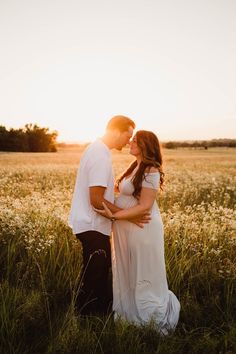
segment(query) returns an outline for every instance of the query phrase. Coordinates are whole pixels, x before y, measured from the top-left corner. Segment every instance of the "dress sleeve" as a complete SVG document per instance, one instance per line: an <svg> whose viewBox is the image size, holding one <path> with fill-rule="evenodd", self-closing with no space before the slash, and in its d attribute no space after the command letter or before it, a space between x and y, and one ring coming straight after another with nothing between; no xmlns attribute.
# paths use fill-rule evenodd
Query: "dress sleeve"
<svg viewBox="0 0 236 354"><path fill-rule="evenodd" d="M145 173L145 177L142 183L142 187L154 189L158 189L159 187L160 177L160 173L158 172L154 172L156 173Z"/></svg>

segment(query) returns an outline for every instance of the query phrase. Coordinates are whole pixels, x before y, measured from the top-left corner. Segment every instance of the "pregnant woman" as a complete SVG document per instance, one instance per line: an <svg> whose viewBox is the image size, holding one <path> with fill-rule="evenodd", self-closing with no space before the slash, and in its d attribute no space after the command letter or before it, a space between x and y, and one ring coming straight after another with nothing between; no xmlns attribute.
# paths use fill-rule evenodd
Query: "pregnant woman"
<svg viewBox="0 0 236 354"><path fill-rule="evenodd" d="M115 204L123 210L112 214L108 207L103 203L104 210L95 210L102 215L109 218L113 221L112 255L113 289L113 308L115 315L136 324L147 324L152 320L161 334L165 335L174 330L178 322L180 307L177 297L168 288L166 273L164 253L164 236L162 219L156 201L157 190L163 186L162 157L159 141L155 134L149 131L139 130L135 135L130 144L130 153L136 158L118 180L117 185L119 193ZM148 224L144 224L142 228L128 221L144 212L149 210L152 218Z"/></svg>

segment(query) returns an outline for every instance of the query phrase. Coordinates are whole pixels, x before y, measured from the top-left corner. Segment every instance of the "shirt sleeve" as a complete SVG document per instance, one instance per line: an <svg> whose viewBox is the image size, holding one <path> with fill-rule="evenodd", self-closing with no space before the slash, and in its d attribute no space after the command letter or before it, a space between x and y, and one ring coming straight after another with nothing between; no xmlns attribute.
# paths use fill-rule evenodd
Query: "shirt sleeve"
<svg viewBox="0 0 236 354"><path fill-rule="evenodd" d="M160 178L160 173L158 172L154 172L156 173L145 173L145 177L142 183L142 187L154 189L158 190L157 189L159 188Z"/></svg>
<svg viewBox="0 0 236 354"><path fill-rule="evenodd" d="M109 159L97 159L90 163L88 170L88 185L89 187L96 186L108 187L110 173L111 167L111 163Z"/></svg>

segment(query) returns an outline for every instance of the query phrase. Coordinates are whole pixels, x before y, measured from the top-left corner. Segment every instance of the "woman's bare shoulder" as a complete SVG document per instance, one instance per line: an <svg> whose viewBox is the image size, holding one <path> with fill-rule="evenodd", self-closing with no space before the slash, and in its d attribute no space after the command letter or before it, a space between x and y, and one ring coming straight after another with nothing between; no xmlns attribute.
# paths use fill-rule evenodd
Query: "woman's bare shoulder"
<svg viewBox="0 0 236 354"><path fill-rule="evenodd" d="M153 167L147 167L145 171L145 173L155 173L159 172L158 168L151 166Z"/></svg>

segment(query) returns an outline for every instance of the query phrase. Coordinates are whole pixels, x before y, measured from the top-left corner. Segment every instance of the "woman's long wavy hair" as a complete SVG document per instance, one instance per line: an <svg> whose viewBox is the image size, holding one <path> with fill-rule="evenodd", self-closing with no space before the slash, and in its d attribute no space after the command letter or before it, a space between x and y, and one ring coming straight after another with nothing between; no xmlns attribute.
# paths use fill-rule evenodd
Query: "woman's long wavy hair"
<svg viewBox="0 0 236 354"><path fill-rule="evenodd" d="M158 138L152 131L138 130L135 135L137 140L137 144L141 151L142 156L142 160L137 171L136 171L132 180L134 187L133 195L137 200L140 196L142 186L142 182L145 178L145 173L149 172L152 166L158 169L160 173L160 185L161 191L163 188L164 178L164 174L162 168L162 163L163 163L160 144ZM119 189L119 184L122 180L124 178L132 174L137 165L137 161L135 159L130 165L124 173L117 179L116 184Z"/></svg>

